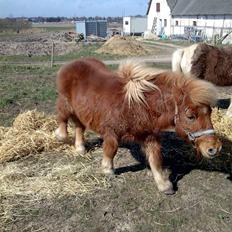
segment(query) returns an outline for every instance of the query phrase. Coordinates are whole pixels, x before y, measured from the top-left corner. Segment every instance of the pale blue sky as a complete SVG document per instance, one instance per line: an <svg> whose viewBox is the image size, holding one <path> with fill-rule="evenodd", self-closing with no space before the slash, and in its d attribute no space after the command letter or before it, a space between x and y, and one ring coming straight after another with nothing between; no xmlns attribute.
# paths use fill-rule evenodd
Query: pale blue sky
<svg viewBox="0 0 232 232"><path fill-rule="evenodd" d="M70 17L77 16L117 16L142 15L146 14L148 0L0 0L0 18L9 17L18 17L23 16L27 17L42 16L49 16L53 17L60 16Z"/></svg>

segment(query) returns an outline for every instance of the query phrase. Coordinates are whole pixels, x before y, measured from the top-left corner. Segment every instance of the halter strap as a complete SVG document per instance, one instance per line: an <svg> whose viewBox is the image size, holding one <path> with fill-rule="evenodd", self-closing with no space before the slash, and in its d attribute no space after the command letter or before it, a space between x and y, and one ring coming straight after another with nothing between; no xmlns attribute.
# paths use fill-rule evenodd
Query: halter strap
<svg viewBox="0 0 232 232"><path fill-rule="evenodd" d="M207 130L202 130L195 132L186 132L186 134L187 134L190 141L195 141L195 139L205 135L211 135L215 134L215 130L213 129L205 129Z"/></svg>

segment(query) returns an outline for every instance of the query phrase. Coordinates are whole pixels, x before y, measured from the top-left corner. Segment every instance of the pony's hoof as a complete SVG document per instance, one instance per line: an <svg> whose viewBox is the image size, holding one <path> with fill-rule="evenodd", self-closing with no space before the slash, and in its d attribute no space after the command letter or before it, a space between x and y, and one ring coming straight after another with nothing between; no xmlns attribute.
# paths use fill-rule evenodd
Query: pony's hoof
<svg viewBox="0 0 232 232"><path fill-rule="evenodd" d="M175 190L174 192L173 188L169 189L168 189L162 192L167 195L171 195L175 194Z"/></svg>
<svg viewBox="0 0 232 232"><path fill-rule="evenodd" d="M76 148L76 152L81 155L84 155L86 152L86 150L84 146L82 144L81 146L77 146Z"/></svg>
<svg viewBox="0 0 232 232"><path fill-rule="evenodd" d="M67 135L66 134L62 134L59 129L58 127L55 131L55 135L58 141L65 141L67 137Z"/></svg>
<svg viewBox="0 0 232 232"><path fill-rule="evenodd" d="M164 182L163 183L162 185L158 185L158 189L163 193L167 195L172 195L176 192L173 190L173 186L172 184L169 180Z"/></svg>
<svg viewBox="0 0 232 232"><path fill-rule="evenodd" d="M105 175L108 176L114 176L115 174L114 169L107 168L103 168L102 170Z"/></svg>

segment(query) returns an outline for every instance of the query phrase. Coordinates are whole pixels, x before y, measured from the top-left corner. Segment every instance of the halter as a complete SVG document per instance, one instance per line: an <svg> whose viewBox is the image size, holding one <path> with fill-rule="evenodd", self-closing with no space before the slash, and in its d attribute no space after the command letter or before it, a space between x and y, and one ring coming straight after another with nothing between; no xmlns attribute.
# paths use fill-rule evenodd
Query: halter
<svg viewBox="0 0 232 232"><path fill-rule="evenodd" d="M202 130L195 132L189 132L185 131L187 135L189 140L194 142L196 139L202 136L207 135L211 135L215 134L215 130L213 129L204 129L206 130Z"/></svg>
<svg viewBox="0 0 232 232"><path fill-rule="evenodd" d="M196 139L202 136L207 135L213 135L215 134L215 130L213 129L209 129L201 130L194 132L190 132L184 129L185 133L187 134L188 138L191 142L195 142ZM176 125L177 120L179 119L178 108L176 102L175 103L175 109L174 124Z"/></svg>

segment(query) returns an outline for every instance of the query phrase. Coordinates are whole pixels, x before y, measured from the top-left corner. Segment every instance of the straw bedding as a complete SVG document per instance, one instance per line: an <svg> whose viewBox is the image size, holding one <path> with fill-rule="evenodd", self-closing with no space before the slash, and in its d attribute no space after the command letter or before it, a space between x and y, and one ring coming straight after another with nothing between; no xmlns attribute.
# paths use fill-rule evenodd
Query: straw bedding
<svg viewBox="0 0 232 232"><path fill-rule="evenodd" d="M70 152L72 154L75 152L73 146L59 142L55 139L54 131L58 125L54 116L48 116L42 113L35 110L19 114L14 121L12 127L7 128L3 127L0 127L0 162L11 161L27 155L32 154L38 153L44 151L58 151ZM68 129L71 130L71 128Z"/></svg>
<svg viewBox="0 0 232 232"><path fill-rule="evenodd" d="M232 118L224 114L226 113L221 110L215 109L214 108L212 116L212 120L214 127L215 128L219 135L226 138L232 142Z"/></svg>
<svg viewBox="0 0 232 232"><path fill-rule="evenodd" d="M72 138L69 138L69 143L58 142L55 137L54 132L57 127L55 116L49 116L35 110L33 110L18 115L13 123L12 127L7 128L5 127L0 127L0 163L15 160L21 157L42 152L51 152L49 151L64 152L73 155L76 153L73 144ZM213 124L219 135L225 138L230 141L232 141L232 119L228 117L220 110L214 109L213 111L212 118ZM70 126L68 129L70 134L74 133Z"/></svg>

